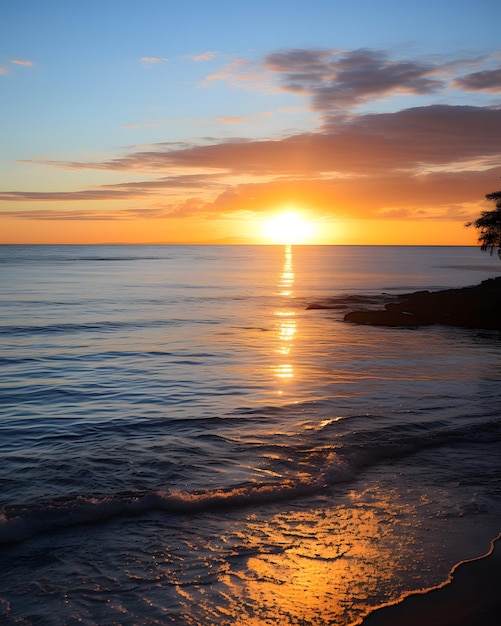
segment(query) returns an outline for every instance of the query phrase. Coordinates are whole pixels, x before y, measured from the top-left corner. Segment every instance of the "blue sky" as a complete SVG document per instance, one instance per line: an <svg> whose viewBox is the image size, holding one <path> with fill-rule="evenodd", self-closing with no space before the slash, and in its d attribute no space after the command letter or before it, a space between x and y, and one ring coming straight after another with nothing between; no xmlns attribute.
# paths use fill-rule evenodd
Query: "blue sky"
<svg viewBox="0 0 501 626"><path fill-rule="evenodd" d="M80 2L58 0L3 0L0 25L0 111L2 142L0 150L0 215L9 216L8 229L23 228L29 218L48 220L50 207L58 205L52 219L59 222L71 208L72 227L80 209L88 222L97 206L81 204L79 195L61 197L62 192L82 193L109 185L130 184L189 174L185 158L173 166L151 167L151 159L139 159L130 155L191 145L234 146L240 141L278 141L300 135L332 131L333 120L342 114L345 125L349 116L396 113L436 105L477 107L475 113L499 107L498 69L500 65L499 27L501 12L500 0L370 1L235 1L108 0ZM204 191L187 189L184 201L179 193L144 197L95 195L108 206L108 220L122 220L124 210L137 209L157 220L181 215L180 203L200 199L200 220L208 216L207 208L244 181L239 172L217 163L207 154L207 168L225 174L210 191L209 177ZM291 175L280 170L275 173L269 169L260 173L262 184ZM236 206L211 217L228 220L249 208ZM383 88L370 82L380 71L387 74ZM334 66L343 68L342 79L326 78ZM241 172L247 182L256 168L248 163ZM204 165L199 159L192 173L199 175ZM296 81L298 68L311 74ZM30 198L25 192L46 193L45 197ZM310 180L326 174L321 167ZM316 213L327 219L323 204ZM196 219L193 209L184 216ZM151 209L164 206L163 214ZM457 82L475 74L468 82Z"/></svg>

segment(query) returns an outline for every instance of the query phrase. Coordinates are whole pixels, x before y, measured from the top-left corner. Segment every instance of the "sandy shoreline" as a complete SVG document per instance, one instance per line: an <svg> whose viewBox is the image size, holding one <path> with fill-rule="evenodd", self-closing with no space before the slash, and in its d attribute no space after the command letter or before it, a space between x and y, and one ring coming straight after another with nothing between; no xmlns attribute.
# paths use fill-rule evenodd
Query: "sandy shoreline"
<svg viewBox="0 0 501 626"><path fill-rule="evenodd" d="M449 580L441 586L426 591L413 593L398 603L377 609L361 622L361 626L496 626L500 623L501 607L501 533L492 543L488 553L478 558L460 563L453 568Z"/></svg>

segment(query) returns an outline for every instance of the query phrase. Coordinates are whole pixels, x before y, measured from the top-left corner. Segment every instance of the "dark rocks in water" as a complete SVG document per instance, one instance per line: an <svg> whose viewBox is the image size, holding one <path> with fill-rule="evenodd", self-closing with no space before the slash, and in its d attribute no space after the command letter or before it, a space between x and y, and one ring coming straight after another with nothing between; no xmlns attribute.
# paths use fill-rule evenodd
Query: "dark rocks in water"
<svg viewBox="0 0 501 626"><path fill-rule="evenodd" d="M316 310L335 309L339 310L346 309L346 305L340 304L328 304L316 303L312 303L306 307L306 310Z"/></svg>
<svg viewBox="0 0 501 626"><path fill-rule="evenodd" d="M306 310L346 310L351 308L354 306L361 306L365 307L370 306L381 306L390 300L394 300L397 298L387 295L389 294L383 294L379 296L349 295L338 296L322 302L317 302L309 304L306 308Z"/></svg>
<svg viewBox="0 0 501 626"><path fill-rule="evenodd" d="M458 289L451 289L434 292L422 291L400 296L397 302L386 303L384 310L363 310L350 312L345 315L344 321L353 323L386 326L416 327L437 324L469 328L501 330L501 277L483 281L480 285Z"/></svg>

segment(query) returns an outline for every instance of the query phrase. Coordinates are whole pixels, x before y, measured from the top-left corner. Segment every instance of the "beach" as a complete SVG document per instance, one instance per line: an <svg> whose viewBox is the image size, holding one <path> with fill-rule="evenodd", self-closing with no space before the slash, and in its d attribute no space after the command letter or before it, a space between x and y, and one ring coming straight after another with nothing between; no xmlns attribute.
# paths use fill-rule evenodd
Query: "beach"
<svg viewBox="0 0 501 626"><path fill-rule="evenodd" d="M363 626L416 626L424 624L431 626L496 626L499 622L501 614L501 550L498 536L487 555L467 562L458 564L451 573L451 579L437 588L409 596L399 603L377 610L362 622Z"/></svg>
<svg viewBox="0 0 501 626"><path fill-rule="evenodd" d="M425 623L431 626L497 626L501 617L501 550L498 536L492 543L491 548L486 555L456 565L445 583L434 588L410 595L398 603L380 608L363 620L363 626L417 626ZM481 329L486 328L501 329L501 321L499 314L501 299L501 278L486 280L477 286L433 292L426 291L400 296L399 301L387 303L384 310L375 310L356 311L345 315L345 321L353 323L392 326L416 327L437 324Z"/></svg>
<svg viewBox="0 0 501 626"><path fill-rule="evenodd" d="M116 624L122 626L263 626L351 626L389 611L417 612L413 605L446 596L446 606L459 606L453 596L464 572L499 562L498 554L457 568L452 584L366 617L379 606L392 604L413 593L445 584L455 564L486 554L501 520L500 331L431 324L416 328L345 323L344 316L356 306L374 306L413 292L436 292L478 284L499 274L498 262L470 247L210 246L4 246L0 248L1 293L0 332L3 348L0 358L0 623L8 626ZM489 608L477 591L481 612Z"/></svg>
<svg viewBox="0 0 501 626"><path fill-rule="evenodd" d="M501 105L500 0L463 1L220 0L216 2L8 0L2 3L0 194L0 626L434 626L494 626L500 613L501 531Z"/></svg>

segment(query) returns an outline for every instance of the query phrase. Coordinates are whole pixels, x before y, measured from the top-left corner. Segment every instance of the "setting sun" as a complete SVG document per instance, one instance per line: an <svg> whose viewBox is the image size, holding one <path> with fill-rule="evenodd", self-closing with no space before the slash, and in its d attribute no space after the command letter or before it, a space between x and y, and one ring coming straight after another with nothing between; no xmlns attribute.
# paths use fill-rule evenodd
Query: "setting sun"
<svg viewBox="0 0 501 626"><path fill-rule="evenodd" d="M263 227L264 235L275 243L284 244L291 244L304 243L312 236L314 228L312 224L304 220L298 213L292 211L288 211L279 214L264 222Z"/></svg>

